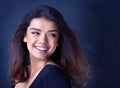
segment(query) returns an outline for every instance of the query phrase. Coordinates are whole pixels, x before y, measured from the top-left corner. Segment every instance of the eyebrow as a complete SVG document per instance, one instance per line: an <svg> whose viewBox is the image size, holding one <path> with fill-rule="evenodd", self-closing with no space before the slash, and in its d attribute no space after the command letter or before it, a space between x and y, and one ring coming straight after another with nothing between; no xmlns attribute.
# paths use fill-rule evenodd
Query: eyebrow
<svg viewBox="0 0 120 88"><path fill-rule="evenodd" d="M42 31L40 29L36 28L32 28L29 30L33 30Z"/></svg>
<svg viewBox="0 0 120 88"><path fill-rule="evenodd" d="M58 34L58 30L52 29L54 30L48 30L48 32L57 32ZM34 30L41 31L41 29L36 28L32 28L29 30Z"/></svg>
<svg viewBox="0 0 120 88"><path fill-rule="evenodd" d="M58 34L58 30L50 30L47 32L57 32Z"/></svg>

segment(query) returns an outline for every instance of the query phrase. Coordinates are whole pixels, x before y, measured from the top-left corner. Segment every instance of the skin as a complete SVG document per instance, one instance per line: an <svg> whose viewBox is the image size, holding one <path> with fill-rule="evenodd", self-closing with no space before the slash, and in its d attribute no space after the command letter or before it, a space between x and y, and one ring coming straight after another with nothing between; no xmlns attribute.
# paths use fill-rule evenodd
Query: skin
<svg viewBox="0 0 120 88"><path fill-rule="evenodd" d="M20 83L16 84L15 88L28 88L34 80L38 74L46 64L49 64L56 65L53 61L49 60L50 55L52 55L58 45L58 38L59 34L58 33L58 29L54 22L48 20L44 18L35 18L33 19L32 19L30 24L27 29L27 31L25 35L23 41L27 44L28 52L29 50L30 60L30 64L31 62L30 69L30 76L27 82Z"/></svg>

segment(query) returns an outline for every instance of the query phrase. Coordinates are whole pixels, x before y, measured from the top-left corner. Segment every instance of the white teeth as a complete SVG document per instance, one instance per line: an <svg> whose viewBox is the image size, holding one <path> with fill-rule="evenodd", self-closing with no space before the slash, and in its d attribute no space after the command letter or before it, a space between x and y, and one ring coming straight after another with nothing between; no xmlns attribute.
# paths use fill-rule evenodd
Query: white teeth
<svg viewBox="0 0 120 88"><path fill-rule="evenodd" d="M38 47L36 46L37 49L42 50L47 50L47 48Z"/></svg>

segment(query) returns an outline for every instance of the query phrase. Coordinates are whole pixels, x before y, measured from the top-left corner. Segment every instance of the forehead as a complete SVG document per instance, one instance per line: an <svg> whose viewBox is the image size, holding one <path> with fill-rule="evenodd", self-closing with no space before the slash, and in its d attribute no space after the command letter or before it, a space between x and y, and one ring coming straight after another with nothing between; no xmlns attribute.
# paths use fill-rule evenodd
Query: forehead
<svg viewBox="0 0 120 88"><path fill-rule="evenodd" d="M50 29L48 28L53 29L58 29L58 28L55 22L53 21L51 21L45 18L35 18L31 20L29 27L34 27L42 29L43 28L47 28Z"/></svg>

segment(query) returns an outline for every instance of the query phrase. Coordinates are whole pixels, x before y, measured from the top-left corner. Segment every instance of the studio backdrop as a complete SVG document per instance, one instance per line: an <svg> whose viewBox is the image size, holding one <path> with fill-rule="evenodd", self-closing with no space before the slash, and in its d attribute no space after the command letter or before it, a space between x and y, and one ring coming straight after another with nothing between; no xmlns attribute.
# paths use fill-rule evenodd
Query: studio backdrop
<svg viewBox="0 0 120 88"><path fill-rule="evenodd" d="M9 71L10 51L10 41L15 30L16 25L18 24L23 17L30 9L40 5L43 4L52 6L59 10L62 14L70 27L75 32L81 46L81 47L85 54L88 60L91 65L91 74L92 74L91 78L88 82L87 86L84 88L120 88L120 59L120 1L110 0L10 0L1 0L0 3L0 88L8 88L10 87L9 80Z"/></svg>

